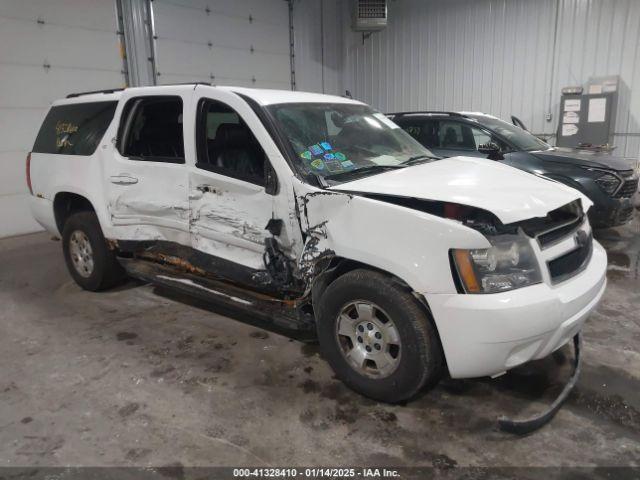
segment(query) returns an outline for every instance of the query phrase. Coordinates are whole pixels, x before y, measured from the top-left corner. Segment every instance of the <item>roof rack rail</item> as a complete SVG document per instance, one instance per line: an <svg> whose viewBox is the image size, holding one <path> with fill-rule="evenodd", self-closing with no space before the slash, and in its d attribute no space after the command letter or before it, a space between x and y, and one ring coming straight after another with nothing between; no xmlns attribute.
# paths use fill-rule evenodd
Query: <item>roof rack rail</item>
<svg viewBox="0 0 640 480"><path fill-rule="evenodd" d="M97 94L101 93L106 94L118 92L124 90L124 88L113 88L115 89L110 89L100 90L81 92L73 93L67 95L66 98L73 98L82 96L86 95Z"/></svg>
<svg viewBox="0 0 640 480"><path fill-rule="evenodd" d="M113 93L125 90L125 88L115 88L109 89L90 91L73 93L67 95L66 98L74 98L86 95L97 94L101 93L106 94ZM170 86L193 85L201 85L212 86L212 83L206 82L195 81L193 82L176 83L166 84L161 84L156 86Z"/></svg>
<svg viewBox="0 0 640 480"><path fill-rule="evenodd" d="M443 111L406 111L404 112L387 113L386 115L391 116L400 116L414 114L434 114L454 116L461 117L466 117L466 115L457 112Z"/></svg>
<svg viewBox="0 0 640 480"><path fill-rule="evenodd" d="M209 82L196 81L192 82L183 82L177 83L161 84L156 85L158 86L173 86L194 85L200 85L211 86L213 85Z"/></svg>

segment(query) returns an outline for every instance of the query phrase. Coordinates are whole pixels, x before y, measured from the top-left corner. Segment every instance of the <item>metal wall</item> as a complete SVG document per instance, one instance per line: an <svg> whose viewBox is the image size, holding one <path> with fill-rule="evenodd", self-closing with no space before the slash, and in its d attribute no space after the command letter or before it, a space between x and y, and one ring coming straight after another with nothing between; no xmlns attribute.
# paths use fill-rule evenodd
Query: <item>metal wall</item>
<svg viewBox="0 0 640 480"><path fill-rule="evenodd" d="M620 98L617 118L615 143L618 153L637 159L640 147L640 0L435 0L398 0L389 2L389 28L363 40L362 35L349 30L349 1L343 1L344 61L343 84L354 96L384 111L420 109L465 110L483 111L508 119L512 114L518 116L534 133L555 134L559 109L560 90L563 86L584 84L590 76L620 75L630 92ZM545 120L546 113L552 113L552 122Z"/></svg>
<svg viewBox="0 0 640 480"><path fill-rule="evenodd" d="M306 91L331 94L344 94L343 83L345 26L348 22L348 13L345 9L342 0L294 0L293 7L294 40L295 46L296 89Z"/></svg>
<svg viewBox="0 0 640 480"><path fill-rule="evenodd" d="M236 85L267 88L290 89L289 22L287 1L278 0L154 0L152 4L155 26L157 83L161 84L200 81L221 85Z"/></svg>
<svg viewBox="0 0 640 480"><path fill-rule="evenodd" d="M29 211L27 189L25 179L25 156L31 149L41 121L51 102L71 92L124 86L123 62L120 56L114 2L101 0L0 0L0 103L0 237L39 230Z"/></svg>

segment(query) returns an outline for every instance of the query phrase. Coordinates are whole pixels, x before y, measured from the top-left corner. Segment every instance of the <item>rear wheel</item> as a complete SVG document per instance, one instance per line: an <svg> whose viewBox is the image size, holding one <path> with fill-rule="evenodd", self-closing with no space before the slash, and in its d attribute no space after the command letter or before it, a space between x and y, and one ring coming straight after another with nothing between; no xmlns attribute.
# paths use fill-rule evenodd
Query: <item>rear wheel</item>
<svg viewBox="0 0 640 480"><path fill-rule="evenodd" d="M65 223L62 237L63 251L68 270L77 284L86 290L97 291L106 289L121 283L125 277L124 270L117 260L113 251L108 248L97 218L94 212L80 212L70 216Z"/></svg>
<svg viewBox="0 0 640 480"><path fill-rule="evenodd" d="M326 290L321 299L317 329L323 354L341 380L354 390L370 398L392 403L410 399L428 383L435 383L441 375L443 356L436 330L429 316L413 296L386 275L368 270L360 269L348 273L335 280Z"/></svg>

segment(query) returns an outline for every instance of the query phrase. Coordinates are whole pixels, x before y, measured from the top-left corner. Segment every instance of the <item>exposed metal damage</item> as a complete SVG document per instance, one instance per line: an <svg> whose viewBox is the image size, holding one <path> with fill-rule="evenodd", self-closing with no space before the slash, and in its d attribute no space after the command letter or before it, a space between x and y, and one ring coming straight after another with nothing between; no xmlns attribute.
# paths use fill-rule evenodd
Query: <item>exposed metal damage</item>
<svg viewBox="0 0 640 480"><path fill-rule="evenodd" d="M205 287L189 279L177 278L164 275L158 275L157 278L163 280L167 280L191 286L195 288L200 289L217 296L222 296L227 298L235 302L245 305L253 306L253 302L245 300L236 296L228 295L222 292Z"/></svg>

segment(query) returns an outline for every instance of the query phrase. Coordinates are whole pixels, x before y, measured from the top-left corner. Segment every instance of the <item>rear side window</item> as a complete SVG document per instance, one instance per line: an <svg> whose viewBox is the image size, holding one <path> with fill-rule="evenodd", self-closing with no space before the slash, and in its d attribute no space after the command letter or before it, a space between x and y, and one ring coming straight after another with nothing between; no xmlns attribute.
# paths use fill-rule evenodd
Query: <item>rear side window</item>
<svg viewBox="0 0 640 480"><path fill-rule="evenodd" d="M119 134L119 150L122 155L133 160L172 163L184 163L183 120L183 107L181 98L174 96L153 96L131 99L127 104L123 112Z"/></svg>
<svg viewBox="0 0 640 480"><path fill-rule="evenodd" d="M431 120L413 119L409 118L399 120L397 123L415 139L424 146L428 148L436 148L440 146L438 134L438 120Z"/></svg>
<svg viewBox="0 0 640 480"><path fill-rule="evenodd" d="M117 105L115 101L103 102L83 103L55 106L50 109L40 129L33 148L33 152L38 153L89 156L94 153L113 117Z"/></svg>

